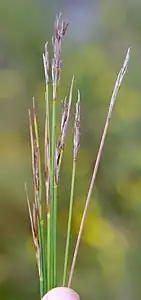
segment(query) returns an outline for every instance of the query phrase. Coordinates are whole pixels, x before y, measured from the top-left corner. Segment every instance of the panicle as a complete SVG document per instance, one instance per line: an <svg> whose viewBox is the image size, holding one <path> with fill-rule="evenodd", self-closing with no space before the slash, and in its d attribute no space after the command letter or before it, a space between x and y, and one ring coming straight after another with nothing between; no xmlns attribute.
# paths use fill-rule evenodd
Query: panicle
<svg viewBox="0 0 141 300"><path fill-rule="evenodd" d="M45 45L45 49L43 55L43 65L44 67L45 79L47 85L49 82L49 73L48 75L49 69L49 61L48 46L48 42L46 42Z"/></svg>
<svg viewBox="0 0 141 300"><path fill-rule="evenodd" d="M69 121L71 107L72 99L72 94L74 81L74 77L73 75L72 80L69 93L69 98L67 103L67 97L64 98L62 105L62 109L61 124L61 135L58 143L56 147L56 151L55 172L56 182L58 182L59 171L61 162L61 151L65 150L64 149L65 143L65 139L67 134L67 130Z"/></svg>
<svg viewBox="0 0 141 300"><path fill-rule="evenodd" d="M80 92L78 89L78 99L76 105L75 119L74 124L74 141L73 156L74 160L76 160L77 155L80 144Z"/></svg>
<svg viewBox="0 0 141 300"><path fill-rule="evenodd" d="M61 14L60 14L56 16L56 19L54 27L54 35L52 39L53 51L52 68L52 78L53 84L56 80L58 84L60 80L61 68L61 53L62 41L66 32L68 25L68 23L64 21L62 22L61 27L59 23L60 21Z"/></svg>
<svg viewBox="0 0 141 300"><path fill-rule="evenodd" d="M34 172L33 177L34 175L34 181L36 189L36 191L39 191L39 187L40 183L39 178L39 163L38 158L39 160L38 155L38 151L37 142L35 138L34 140L34 144L33 142L34 148Z"/></svg>

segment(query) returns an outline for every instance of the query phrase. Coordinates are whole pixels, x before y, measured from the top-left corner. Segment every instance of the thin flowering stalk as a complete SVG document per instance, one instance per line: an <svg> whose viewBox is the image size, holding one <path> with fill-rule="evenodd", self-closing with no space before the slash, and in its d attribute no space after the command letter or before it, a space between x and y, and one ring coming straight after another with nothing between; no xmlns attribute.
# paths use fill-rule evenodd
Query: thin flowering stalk
<svg viewBox="0 0 141 300"><path fill-rule="evenodd" d="M45 216L47 216L47 221L46 219L47 227L47 263L47 290L51 289L50 288L50 172L49 163L50 159L49 154L49 148L48 131L47 119L46 117L45 124L45 150L44 148L45 155L44 160L45 158L45 181L46 199L46 205Z"/></svg>
<svg viewBox="0 0 141 300"><path fill-rule="evenodd" d="M57 191L55 179L55 163L56 135L55 137L56 131L56 109L57 91L57 87L60 81L61 69L61 53L62 41L66 31L68 24L62 21L62 25L60 29L59 24L59 23L61 15L60 15L56 17L55 28L55 32L54 36L52 40L53 48L53 53L54 53L52 61L52 81L53 91L52 112L52 118L51 139L51 150L50 171L50 195L51 199L50 204L50 258L51 268L50 266L51 272L51 287L56 286L57 278L57 267L56 254L57 250L56 245L56 237L57 215Z"/></svg>
<svg viewBox="0 0 141 300"><path fill-rule="evenodd" d="M91 196L95 182L96 177L104 146L106 136L108 131L109 125L111 119L113 108L117 98L118 92L122 83L124 76L127 70L128 65L130 56L130 48L129 48L126 55L123 65L118 75L112 95L110 103L106 120L105 125L100 144L96 160L90 185L88 192L82 217L80 226L76 243L75 249L71 266L70 275L69 273L68 287L72 286L71 285L72 279L74 273L76 261L79 249L80 243L84 225L85 220L87 213L88 208Z"/></svg>
<svg viewBox="0 0 141 300"><path fill-rule="evenodd" d="M31 147L32 163L33 180L34 192L34 201L35 201L38 212L39 217L40 217L40 213L39 213L41 209L41 207L40 209L41 204L38 197L36 197L38 189L39 189L39 181L38 164L38 158L37 145L36 140L33 135L33 132L31 118L30 109L29 112L29 127L30 135Z"/></svg>
<svg viewBox="0 0 141 300"><path fill-rule="evenodd" d="M76 104L75 120L74 125L74 137L73 156L73 160L72 173L71 190L70 195L69 214L68 220L67 235L66 242L65 255L64 264L63 281L63 286L65 286L66 282L67 271L68 263L69 252L70 238L71 231L72 213L73 206L74 192L75 177L76 171L76 160L79 147L80 143L80 93L78 90L78 100Z"/></svg>
<svg viewBox="0 0 141 300"><path fill-rule="evenodd" d="M37 120L35 105L35 102L33 97L33 119L35 136L37 157L36 161L37 165L36 169L38 170L38 175L37 173L38 181L38 187L36 190L36 194L37 200L39 204L39 217L41 236L41 243L42 261L43 277L44 291L45 293L46 291L46 285L47 287L46 278L46 265L45 246L45 232L44 219L43 212L42 193L42 181L41 166L40 151L39 142L39 138Z"/></svg>
<svg viewBox="0 0 141 300"><path fill-rule="evenodd" d="M47 218L46 222L47 226L47 248L46 246L47 252L47 289L48 291L51 287L51 281L50 283L51 276L51 236L50 232L51 228L50 219L50 205L49 201L50 191L50 164L51 156L50 158L51 152L50 132L50 124L49 105L49 60L48 47L48 43L46 43L45 46L45 50L43 54L43 62L45 77L46 86L45 97L46 110L45 111L45 150L44 148L45 156L45 162L44 160L45 166L45 178L46 198L46 212Z"/></svg>
<svg viewBox="0 0 141 300"><path fill-rule="evenodd" d="M42 198L42 184L41 167L40 151L39 144L39 136L38 132L37 117L36 115L35 102L33 97L33 119L34 127L35 137L36 147L37 157L36 161L37 165L36 169L38 170L37 178L38 182L38 186L37 189L40 206L40 209L39 214L40 212L40 216L41 220L43 218L42 213L42 202L41 204Z"/></svg>
<svg viewBox="0 0 141 300"><path fill-rule="evenodd" d="M33 206L34 224L33 228L35 228L35 221L37 224L37 231L36 235L38 235L39 246L40 256L40 293L42 297L45 291L44 287L44 283L43 276L44 276L43 269L43 262L44 264L42 245L43 247L42 237L41 220L40 215L41 207L41 203L39 200L38 191L39 193L39 181L38 156L37 143L36 139L33 134L33 133L30 110L29 111L29 126L30 136L31 146L32 164L33 177L34 187L34 197ZM36 214L35 211L35 207L36 209Z"/></svg>
<svg viewBox="0 0 141 300"><path fill-rule="evenodd" d="M57 274L56 267L56 250L57 252L56 245L56 233L57 205L57 192L55 188L55 153L56 135L55 137L56 129L56 112L57 84L57 80L59 80L60 74L60 65L61 63L60 58L60 54L61 50L59 47L59 39L58 41L59 35L58 36L59 30L59 22L60 16L56 17L54 38L52 39L53 49L54 55L52 61L52 80L53 92L52 113L52 119L51 140L51 169L50 180L51 188L50 192L51 198L50 213L50 217L51 223L50 230L51 250L50 248L51 254L51 288L56 285L56 278Z"/></svg>
<svg viewBox="0 0 141 300"><path fill-rule="evenodd" d="M55 137L56 129L56 100L57 80L57 71L56 69L55 79L54 77L52 78L53 84L53 93L52 112L52 119L51 138L51 157L50 164L51 162L50 169L50 194L51 198L50 213L50 241L51 245L50 252L51 272L51 280L50 278L51 284L51 288L56 285L56 217L57 195L54 190L55 188L55 153L56 135ZM52 70L54 67L52 63L52 65Z"/></svg>
<svg viewBox="0 0 141 300"><path fill-rule="evenodd" d="M56 218L55 214L56 209L55 208L57 204L56 201L57 201L56 196L55 192L54 194L55 182L55 171L54 173L55 165L55 132L56 128L55 119L55 113L56 109L55 108L56 103L57 102L53 101L52 114L52 134L51 153L51 165L50 184L51 188L50 189L51 200L50 211L50 219L51 223L50 226L51 234L50 238L51 242L51 281L51 286L52 288L55 284L55 280L56 281L54 277L56 275L54 274L56 271L56 265L55 267L56 261L55 257L56 255Z"/></svg>
<svg viewBox="0 0 141 300"><path fill-rule="evenodd" d="M47 290L51 289L50 288L50 165L49 148L49 141L48 136L49 132L48 131L47 117L46 115L45 124L45 145L44 154L45 172L45 182L46 200L46 206L45 213L47 229L47 248L46 246L47 252Z"/></svg>

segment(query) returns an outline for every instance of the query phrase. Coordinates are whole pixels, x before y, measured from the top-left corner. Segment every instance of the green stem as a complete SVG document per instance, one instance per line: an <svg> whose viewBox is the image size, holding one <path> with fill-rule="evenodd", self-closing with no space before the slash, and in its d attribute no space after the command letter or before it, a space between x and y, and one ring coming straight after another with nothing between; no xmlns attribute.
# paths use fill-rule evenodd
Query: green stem
<svg viewBox="0 0 141 300"><path fill-rule="evenodd" d="M44 295L43 281L43 278L41 274L39 279L40 283L40 296L41 300Z"/></svg>
<svg viewBox="0 0 141 300"><path fill-rule="evenodd" d="M57 244L56 246L57 240L57 231L56 233L57 229L57 184L54 183L54 287L56 287L57 283Z"/></svg>
<svg viewBox="0 0 141 300"><path fill-rule="evenodd" d="M51 249L50 245L51 241L50 243L50 213L48 213L47 216L47 279L48 283L47 288L48 292L51 288L51 285L50 281L51 277L51 266L50 255L51 257L50 250Z"/></svg>
<svg viewBox="0 0 141 300"><path fill-rule="evenodd" d="M75 181L76 165L76 160L73 160L72 174L71 189L70 197L69 214L68 220L67 235L66 241L65 256L64 263L63 280L63 286L65 286L67 273L68 259L69 250L70 240L71 227L72 217L73 202L74 194L74 185Z"/></svg>
<svg viewBox="0 0 141 300"><path fill-rule="evenodd" d="M53 99L52 112L52 129L51 134L52 132L51 147L51 166L50 183L51 183L50 190L51 195L50 214L50 220L51 224L50 229L50 239L51 247L50 251L51 251L50 255L51 265L51 288L55 287L54 286L54 269L56 269L56 266L53 264L55 263L54 259L56 250L55 246L56 244L56 238L55 234L56 222L55 224L56 216L55 218L54 213L56 210L55 206L56 206L55 200L54 197L55 178L55 131L56 127L55 120L56 101L54 100Z"/></svg>
<svg viewBox="0 0 141 300"><path fill-rule="evenodd" d="M39 240L40 256L40 294L41 298L43 297L44 293L44 287L43 272L43 254L42 249L43 251L42 246L42 240L41 225L39 215L37 217L37 224L38 230ZM37 205L39 205L39 202L37 198Z"/></svg>
<svg viewBox="0 0 141 300"><path fill-rule="evenodd" d="M51 277L51 239L50 230L51 226L50 222L51 222L50 216L49 199L49 176L48 178L48 182L46 182L46 206L48 206L47 209L47 220L46 225L47 223L47 248L46 246L47 252L47 290L50 290L51 288L51 281L50 283ZM49 90L49 85L47 82L46 87L45 97L46 105L46 124L47 128L45 129L47 132L47 139L45 142L45 152L46 150L46 146L48 146L48 152L49 150L48 157L48 162L46 160L46 163L48 163L48 170L50 176L50 162L51 156L50 158L51 151L50 146L50 125L49 108L49 96L48 98ZM46 144L48 141L48 145Z"/></svg>
<svg viewBox="0 0 141 300"><path fill-rule="evenodd" d="M46 264L45 249L45 241L44 237L45 231L44 225L44 221L43 218L40 222L41 232L41 241L42 257L42 265L43 279L44 291L44 295L47 291L47 285L46 270Z"/></svg>
<svg viewBox="0 0 141 300"><path fill-rule="evenodd" d="M41 262L42 268L41 266L42 273L42 277L44 277L40 280L43 280L43 292L46 293L46 284L47 286L46 280L47 282L46 273L46 266L45 247L45 232L43 215L42 198L42 181L41 164L40 151L39 142L39 138L37 121L35 107L34 98L33 100L34 119L34 122L35 135L37 143L38 158L39 176L39 190L36 195L38 208L39 214L39 221L38 219L40 234L40 238L39 243L40 241L41 260L42 264Z"/></svg>

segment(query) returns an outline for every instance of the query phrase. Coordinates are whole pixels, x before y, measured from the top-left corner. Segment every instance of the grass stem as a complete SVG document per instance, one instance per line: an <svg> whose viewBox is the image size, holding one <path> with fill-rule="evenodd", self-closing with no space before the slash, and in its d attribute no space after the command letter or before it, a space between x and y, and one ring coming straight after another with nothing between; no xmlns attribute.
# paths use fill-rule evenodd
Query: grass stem
<svg viewBox="0 0 141 300"><path fill-rule="evenodd" d="M75 175L76 171L76 160L73 160L72 174L71 187L70 197L69 212L68 222L67 231L66 245L65 252L64 266L63 277L63 286L65 286L66 282L67 271L68 263L69 252L70 238L71 229L72 215L73 204L74 192Z"/></svg>
<svg viewBox="0 0 141 300"><path fill-rule="evenodd" d="M51 224L50 229L50 239L51 247L50 252L51 270L51 288L53 288L54 284L54 271L56 268L55 264L54 266L56 259L55 260L56 252L56 217L54 214L56 210L55 205L56 207L56 200L54 196L55 180L55 127L56 129L55 120L56 102L57 101L53 100L52 109L52 121L51 140L51 165L50 184L50 193L51 197L50 214L50 220Z"/></svg>
<svg viewBox="0 0 141 300"><path fill-rule="evenodd" d="M49 84L47 81L46 85L45 100L46 104L46 108L45 127L45 178L46 196L46 210L47 218L46 222L47 228L47 248L46 246L47 252L47 290L50 290L51 286L50 280L51 278L51 258L50 260L51 252L51 239L50 232L51 228L50 219L50 205L49 201L50 193L50 177L49 179L50 171L50 154L51 152L50 147L51 149L50 140L50 126L49 107L49 101L48 96L49 90L48 92Z"/></svg>

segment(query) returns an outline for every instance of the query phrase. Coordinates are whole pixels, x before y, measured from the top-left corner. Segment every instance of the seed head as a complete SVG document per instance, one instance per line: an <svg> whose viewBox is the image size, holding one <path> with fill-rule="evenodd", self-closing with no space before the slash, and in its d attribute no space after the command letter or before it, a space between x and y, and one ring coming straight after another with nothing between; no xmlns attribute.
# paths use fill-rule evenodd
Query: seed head
<svg viewBox="0 0 141 300"><path fill-rule="evenodd" d="M75 161L76 159L76 158L80 144L80 93L78 89L78 99L76 105L75 119L74 126L74 142L73 155Z"/></svg>

